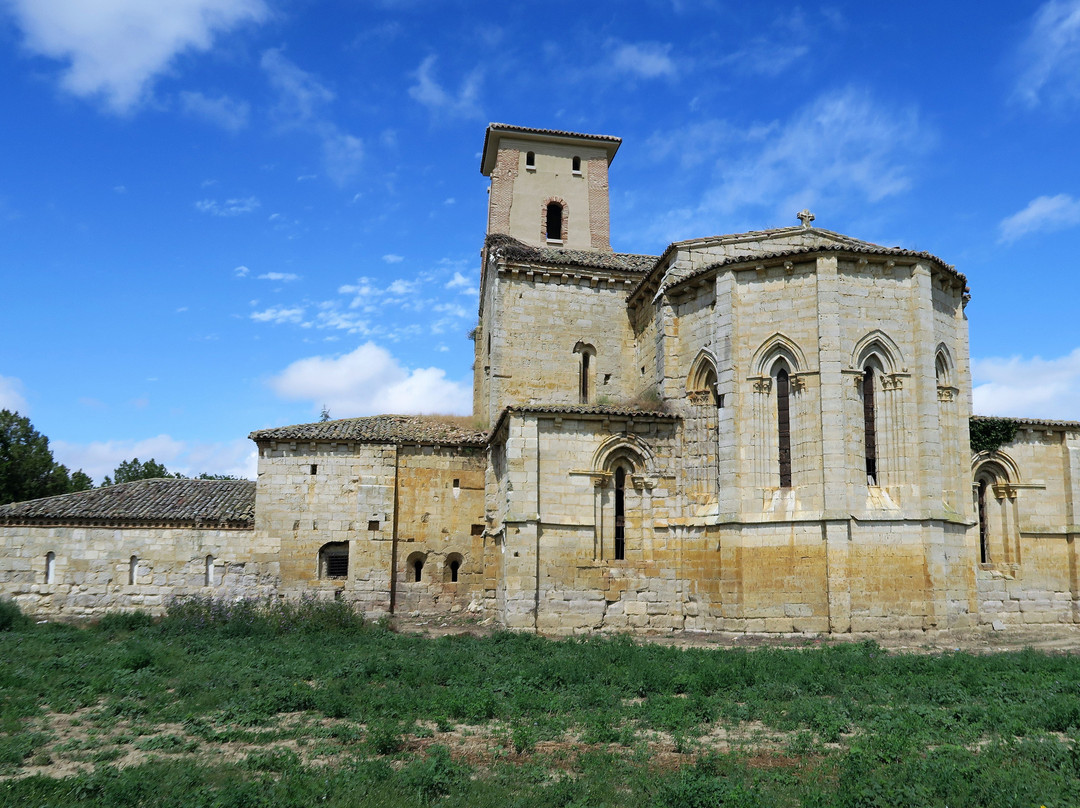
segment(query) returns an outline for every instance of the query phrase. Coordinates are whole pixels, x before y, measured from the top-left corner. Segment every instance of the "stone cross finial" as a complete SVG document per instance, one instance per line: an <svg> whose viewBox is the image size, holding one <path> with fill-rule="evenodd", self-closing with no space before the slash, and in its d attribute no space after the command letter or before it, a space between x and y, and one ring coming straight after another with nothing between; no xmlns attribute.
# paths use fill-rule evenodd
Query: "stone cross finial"
<svg viewBox="0 0 1080 808"><path fill-rule="evenodd" d="M814 221L816 217L808 209L804 209L797 214L797 218L801 221L804 227L809 227L811 222Z"/></svg>

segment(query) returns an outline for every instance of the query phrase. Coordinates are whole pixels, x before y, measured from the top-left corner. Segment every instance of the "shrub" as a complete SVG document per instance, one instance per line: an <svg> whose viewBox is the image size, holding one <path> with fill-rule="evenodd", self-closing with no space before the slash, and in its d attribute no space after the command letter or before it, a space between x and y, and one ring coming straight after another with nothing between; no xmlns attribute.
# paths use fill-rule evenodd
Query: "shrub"
<svg viewBox="0 0 1080 808"><path fill-rule="evenodd" d="M22 613L17 603L11 600L0 600L0 631L19 630L28 627L31 623L30 619Z"/></svg>

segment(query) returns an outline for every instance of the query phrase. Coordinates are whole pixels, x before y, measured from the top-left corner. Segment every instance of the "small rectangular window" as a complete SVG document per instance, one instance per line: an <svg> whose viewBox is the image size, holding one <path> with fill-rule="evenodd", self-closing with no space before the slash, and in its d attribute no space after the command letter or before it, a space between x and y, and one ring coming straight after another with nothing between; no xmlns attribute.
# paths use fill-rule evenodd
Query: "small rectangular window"
<svg viewBox="0 0 1080 808"><path fill-rule="evenodd" d="M471 527L471 536L482 536L484 533L484 524L473 524Z"/></svg>
<svg viewBox="0 0 1080 808"><path fill-rule="evenodd" d="M346 577L348 573L348 554L333 554L326 557L326 567L327 577L332 578L339 578Z"/></svg>
<svg viewBox="0 0 1080 808"><path fill-rule="evenodd" d="M453 488L457 489L460 488L460 479L458 478L454 478L453 481Z"/></svg>
<svg viewBox="0 0 1080 808"><path fill-rule="evenodd" d="M310 467L310 475L316 475L318 470L318 468L317 464L311 464Z"/></svg>
<svg viewBox="0 0 1080 808"><path fill-rule="evenodd" d="M377 520L368 520L368 531L378 531L380 528L380 522Z"/></svg>

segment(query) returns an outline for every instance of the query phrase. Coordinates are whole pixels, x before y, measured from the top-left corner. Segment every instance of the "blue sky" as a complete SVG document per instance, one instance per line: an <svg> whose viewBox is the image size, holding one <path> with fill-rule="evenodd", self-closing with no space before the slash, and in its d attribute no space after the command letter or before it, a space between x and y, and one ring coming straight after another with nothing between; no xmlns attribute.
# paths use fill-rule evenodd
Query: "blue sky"
<svg viewBox="0 0 1080 808"><path fill-rule="evenodd" d="M1033 3L841 3L818 5L661 0L634 3L239 0L0 0L0 64L4 123L0 128L0 254L5 304L0 322L0 404L28 415L64 463L100 478L125 457L154 457L176 471L254 474L250 429L315 420L324 403L336 418L391 411L469 411L471 343L488 182L478 171L485 126L492 121L621 136L624 142L611 168L612 244L618 251L659 253L671 240L795 224L794 212L809 206L821 226L875 242L931 251L967 274L974 296L969 306L976 412L1080 420L1080 269L1075 248L1080 231L1080 0Z"/></svg>

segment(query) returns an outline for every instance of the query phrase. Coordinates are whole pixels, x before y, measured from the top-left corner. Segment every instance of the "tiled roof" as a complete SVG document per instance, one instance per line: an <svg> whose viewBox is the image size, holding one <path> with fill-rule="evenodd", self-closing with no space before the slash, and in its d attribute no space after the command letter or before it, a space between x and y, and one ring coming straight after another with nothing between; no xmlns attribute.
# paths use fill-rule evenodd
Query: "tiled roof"
<svg viewBox="0 0 1080 808"><path fill-rule="evenodd" d="M971 420L977 420L1004 419L1012 421L1020 426L1047 427L1071 430L1080 430L1080 422L1074 421L1051 420L1041 419L1019 418L1004 416L995 416L973 415Z"/></svg>
<svg viewBox="0 0 1080 808"><path fill-rule="evenodd" d="M499 257L513 261L521 261L560 266L576 266L636 273L642 273L648 271L656 261L656 256L546 247L536 247L528 245L510 236L502 234L490 234L487 239L488 247L497 251Z"/></svg>
<svg viewBox="0 0 1080 808"><path fill-rule="evenodd" d="M466 445L481 446L486 444L488 432L464 425L471 420L466 417L427 415L379 415L279 427L254 431L248 437L255 441L295 441L344 442L352 441L389 444L414 443L433 445Z"/></svg>
<svg viewBox="0 0 1080 808"><path fill-rule="evenodd" d="M254 518L255 482L246 480L201 480L165 478L135 481L101 488L0 506L0 524L23 524L40 522L105 525L124 525L154 523L200 524L205 527L225 526L251 528Z"/></svg>
<svg viewBox="0 0 1080 808"><path fill-rule="evenodd" d="M503 424L511 413L527 413L592 416L602 417L677 420L679 415L661 410L629 406L583 405L517 405L507 407L503 410L491 432L492 436L497 435Z"/></svg>
<svg viewBox="0 0 1080 808"><path fill-rule="evenodd" d="M784 258L829 252L917 258L931 261L955 277L966 285L967 280L964 275L938 257L928 252L911 250L897 247L884 247L866 244L837 244L813 245L788 249L767 253L734 256L718 260L700 268L664 288L670 289L722 267L743 264L755 264ZM632 300L649 281L647 276L640 280L633 290L628 294L628 300Z"/></svg>
<svg viewBox="0 0 1080 808"><path fill-rule="evenodd" d="M621 143L621 138L614 136L581 133L561 130L525 127L500 123L489 123L488 131L494 130L518 132L531 134L548 135L607 141Z"/></svg>

